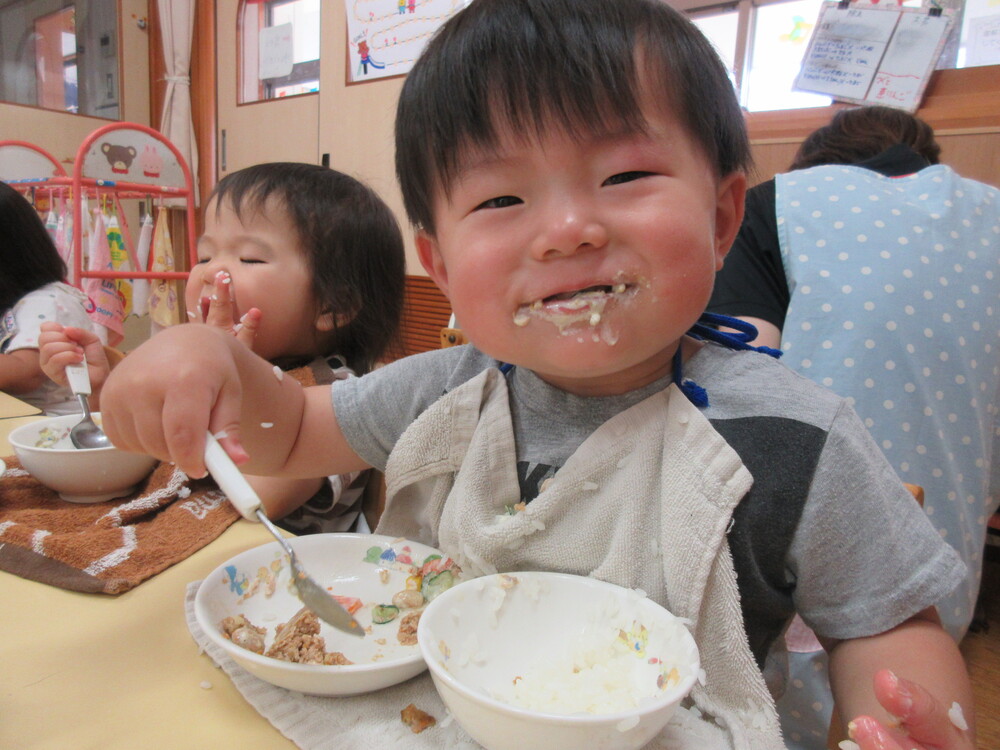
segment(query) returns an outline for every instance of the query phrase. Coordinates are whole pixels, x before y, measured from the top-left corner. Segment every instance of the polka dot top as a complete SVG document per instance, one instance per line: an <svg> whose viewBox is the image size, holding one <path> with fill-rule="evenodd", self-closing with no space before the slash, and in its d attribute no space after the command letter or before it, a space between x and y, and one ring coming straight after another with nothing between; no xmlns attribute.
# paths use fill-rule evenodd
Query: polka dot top
<svg viewBox="0 0 1000 750"><path fill-rule="evenodd" d="M1000 385L1000 329L997 316L1000 255L1000 202L995 188L959 176L945 165L932 166L912 175L890 178L864 168L836 165L803 170L776 176L776 208L782 259L791 297L781 340L787 365L849 399L903 480L925 487L927 512L940 533L978 572L987 517L997 508L1000 497L991 497L989 467L996 464L998 389ZM941 611L953 633L967 625L978 589L977 572Z"/></svg>

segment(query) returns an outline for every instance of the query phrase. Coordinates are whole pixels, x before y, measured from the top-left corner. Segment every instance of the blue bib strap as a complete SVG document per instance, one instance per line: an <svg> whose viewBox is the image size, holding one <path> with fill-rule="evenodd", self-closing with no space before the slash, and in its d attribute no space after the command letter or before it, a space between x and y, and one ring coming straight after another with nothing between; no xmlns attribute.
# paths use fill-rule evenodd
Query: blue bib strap
<svg viewBox="0 0 1000 750"><path fill-rule="evenodd" d="M778 359L783 353L779 350L764 346L754 346L749 343L757 337L758 331L755 326L745 321L725 315L705 312L687 333L694 339L711 341L733 350L753 351L766 354ZM683 378L681 347L679 344L673 359L673 381L691 402L700 409L709 405L707 391L691 380ZM736 329L735 332L724 332L717 329L721 326Z"/></svg>

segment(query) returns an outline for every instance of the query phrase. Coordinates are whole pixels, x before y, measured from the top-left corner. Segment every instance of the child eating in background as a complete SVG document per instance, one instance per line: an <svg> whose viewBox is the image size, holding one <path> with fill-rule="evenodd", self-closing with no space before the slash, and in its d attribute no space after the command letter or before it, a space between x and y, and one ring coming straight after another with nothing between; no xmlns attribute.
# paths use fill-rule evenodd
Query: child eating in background
<svg viewBox="0 0 1000 750"><path fill-rule="evenodd" d="M932 605L963 576L963 564L934 531L845 402L766 356L705 341L715 334L698 324L722 261L740 225L750 154L743 118L723 66L709 43L686 18L658 0L475 0L441 28L403 85L396 122L397 171L423 266L447 296L470 344L402 359L361 378L310 389L274 376L267 363L209 326L178 326L136 350L111 376L105 390L105 426L117 446L170 459L194 476L204 475L204 430L217 434L231 456L252 471L299 477L377 467L386 471L387 505L377 530L434 544L472 574L537 569L583 574L643 591L691 623L707 678L691 692L695 705L734 749L769 750L783 747L772 696L763 677L769 653L796 611L826 640L838 703L862 749L974 748L974 730L948 718L972 710L971 688L957 647L937 623Z"/></svg>
<svg viewBox="0 0 1000 750"><path fill-rule="evenodd" d="M405 261L401 234L393 213L371 189L343 173L315 165L292 163L268 163L245 168L222 179L207 203L204 234L198 240L198 264L192 269L184 292L190 318L205 322L237 340L274 365L309 384L327 383L370 371L395 340L401 315ZM347 472L326 478L319 475L295 479L256 476L249 478L270 516L296 534L367 529L360 508L367 473ZM93 385L92 408L101 408L101 390L110 369L99 340L87 331L47 324L42 335L42 365L53 380L65 383L65 367L86 355Z"/></svg>
<svg viewBox="0 0 1000 750"><path fill-rule="evenodd" d="M81 291L65 283L67 269L41 218L25 197L7 183L0 182L0 313L0 390L13 395L50 415L72 414L79 411L79 402L63 379L61 384L49 380L40 363L39 342L40 327L47 321L93 330L87 311L88 299Z"/></svg>

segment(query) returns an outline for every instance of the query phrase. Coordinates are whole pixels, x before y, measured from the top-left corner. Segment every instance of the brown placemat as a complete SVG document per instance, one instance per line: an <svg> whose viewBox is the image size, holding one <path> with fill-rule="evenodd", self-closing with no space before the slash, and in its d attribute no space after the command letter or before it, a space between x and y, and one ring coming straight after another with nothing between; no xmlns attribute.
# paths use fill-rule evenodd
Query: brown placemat
<svg viewBox="0 0 1000 750"><path fill-rule="evenodd" d="M66 589L91 593L121 594L209 544L240 516L211 479L193 480L170 464L161 462L137 490L127 497L93 504L68 503L25 471L16 457L3 458L9 468L0 480L0 570Z"/></svg>

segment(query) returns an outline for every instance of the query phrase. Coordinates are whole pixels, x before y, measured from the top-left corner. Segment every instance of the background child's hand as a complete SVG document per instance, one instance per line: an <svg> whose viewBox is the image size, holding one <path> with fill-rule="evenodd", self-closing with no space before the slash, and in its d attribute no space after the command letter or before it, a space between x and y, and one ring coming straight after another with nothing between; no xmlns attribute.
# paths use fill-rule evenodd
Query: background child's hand
<svg viewBox="0 0 1000 750"><path fill-rule="evenodd" d="M61 385L67 386L68 382L65 372L67 366L81 362L86 356L93 394L98 394L110 371L110 365L102 343L96 334L84 329L63 326L54 322L47 322L40 325L39 346L39 362L43 372L52 380Z"/></svg>
<svg viewBox="0 0 1000 750"><path fill-rule="evenodd" d="M944 706L918 684L897 677L890 670L881 670L875 674L874 687L876 698L889 713L899 719L898 727L888 727L870 716L859 716L850 723L850 737L864 750L974 750L973 737L966 724L965 711L972 708L955 705Z"/></svg>
<svg viewBox="0 0 1000 750"><path fill-rule="evenodd" d="M231 277L227 272L221 271L216 274L214 281L214 293L200 312L203 322L233 335L253 352L256 333L262 316L261 311L255 307L249 310L235 323L235 304L233 299Z"/></svg>

